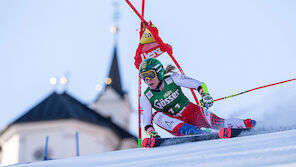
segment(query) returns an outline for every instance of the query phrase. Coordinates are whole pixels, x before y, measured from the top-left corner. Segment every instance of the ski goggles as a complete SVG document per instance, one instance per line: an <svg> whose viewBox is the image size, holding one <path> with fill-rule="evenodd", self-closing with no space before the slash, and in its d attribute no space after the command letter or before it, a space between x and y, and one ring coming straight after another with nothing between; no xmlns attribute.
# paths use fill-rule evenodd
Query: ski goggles
<svg viewBox="0 0 296 167"><path fill-rule="evenodd" d="M152 80L157 77L157 75L155 71L153 70L149 70L141 73L141 77L144 81L148 80Z"/></svg>

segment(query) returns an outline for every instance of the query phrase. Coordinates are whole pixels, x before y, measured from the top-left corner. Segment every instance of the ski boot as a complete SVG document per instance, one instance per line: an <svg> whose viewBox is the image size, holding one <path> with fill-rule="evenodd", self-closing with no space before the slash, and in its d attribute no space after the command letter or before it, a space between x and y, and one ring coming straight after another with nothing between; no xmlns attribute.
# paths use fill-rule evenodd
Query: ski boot
<svg viewBox="0 0 296 167"><path fill-rule="evenodd" d="M201 134L206 133L206 131L204 131L195 126L185 123L181 126L180 131L180 135L182 136L186 135L190 135Z"/></svg>
<svg viewBox="0 0 296 167"><path fill-rule="evenodd" d="M245 118L244 123L247 129L248 128L252 128L256 126L256 121L251 119L246 119Z"/></svg>

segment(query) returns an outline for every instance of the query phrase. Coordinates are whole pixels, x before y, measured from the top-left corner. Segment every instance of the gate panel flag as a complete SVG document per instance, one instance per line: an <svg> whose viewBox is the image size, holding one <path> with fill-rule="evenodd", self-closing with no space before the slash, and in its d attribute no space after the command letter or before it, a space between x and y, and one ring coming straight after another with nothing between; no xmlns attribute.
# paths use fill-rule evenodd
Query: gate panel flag
<svg viewBox="0 0 296 167"><path fill-rule="evenodd" d="M134 58L135 60L135 65L138 70L142 61L148 58L156 58L165 52L169 52L172 53L172 47L168 44L162 43L158 44L151 32L146 28L142 35L140 41L140 42L136 51L136 54ZM155 38L160 38L158 35L158 29L153 25L152 24L152 29L155 33L156 31L157 37Z"/></svg>

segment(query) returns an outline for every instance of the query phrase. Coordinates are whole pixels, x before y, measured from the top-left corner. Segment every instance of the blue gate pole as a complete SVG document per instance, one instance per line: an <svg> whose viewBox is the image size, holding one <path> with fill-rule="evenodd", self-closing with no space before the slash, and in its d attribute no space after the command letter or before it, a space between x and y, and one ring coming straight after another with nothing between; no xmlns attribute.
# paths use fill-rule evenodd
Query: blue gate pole
<svg viewBox="0 0 296 167"><path fill-rule="evenodd" d="M78 132L76 132L76 155L79 156L79 139Z"/></svg>
<svg viewBox="0 0 296 167"><path fill-rule="evenodd" d="M48 142L49 136L46 136L45 149L44 148L43 160L47 160L48 159L47 156Z"/></svg>

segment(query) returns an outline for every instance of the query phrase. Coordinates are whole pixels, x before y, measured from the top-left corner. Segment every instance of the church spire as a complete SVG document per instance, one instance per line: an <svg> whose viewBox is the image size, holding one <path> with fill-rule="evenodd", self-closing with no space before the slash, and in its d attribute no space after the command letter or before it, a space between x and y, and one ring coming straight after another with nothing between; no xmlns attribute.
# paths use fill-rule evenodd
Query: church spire
<svg viewBox="0 0 296 167"><path fill-rule="evenodd" d="M107 85L107 87L111 87L112 88L119 94L122 99L125 93L122 89L120 73L118 61L117 52L117 40L118 28L119 12L119 3L116 1L114 1L113 4L114 8L113 17L114 22L114 26L112 26L110 30L113 35L114 39L114 45L113 58L110 70L108 76L108 77L105 82Z"/></svg>
<svg viewBox="0 0 296 167"><path fill-rule="evenodd" d="M107 87L111 87L112 88L123 98L123 97L125 93L122 88L121 81L121 79L119 67L117 55L117 47L115 44L113 54L113 58L111 66L108 77L106 81Z"/></svg>

